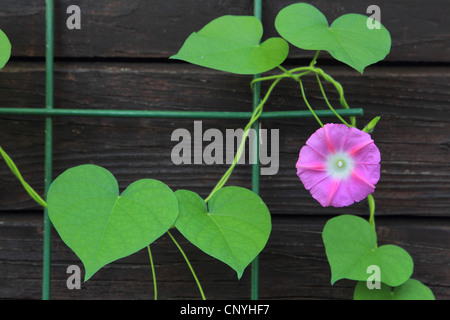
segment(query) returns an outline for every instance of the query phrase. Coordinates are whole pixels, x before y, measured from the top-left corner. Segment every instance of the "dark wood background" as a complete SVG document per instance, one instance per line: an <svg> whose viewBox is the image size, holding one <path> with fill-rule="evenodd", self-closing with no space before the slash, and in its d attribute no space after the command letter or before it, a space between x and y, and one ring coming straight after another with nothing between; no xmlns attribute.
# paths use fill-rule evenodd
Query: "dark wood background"
<svg viewBox="0 0 450 320"><path fill-rule="evenodd" d="M444 0L378 0L382 23L390 30L393 43L391 53L385 61L367 68L363 76L322 53L317 63L343 84L350 107L364 108L366 114L357 120L360 127L379 114L382 118L372 135L382 154L382 175L374 195L377 201L376 220L380 244L395 244L407 249L415 263L413 277L428 285L438 299L450 299L450 156L450 98L449 91L450 67L449 2ZM144 0L57 0L55 10L55 108L250 111L252 107L251 77L233 75L169 60L169 56L176 53L190 33L199 29L214 18L226 14L253 15L253 0L180 1ZM295 164L300 147L318 126L312 118L264 121L262 127L280 129L280 170L276 176L261 176L261 196L268 205L273 217L273 231L260 259L260 297L266 299L351 299L355 283L346 279L330 286L330 272L320 234L326 221L332 217L344 213L368 216L367 203L363 202L344 209L322 208L305 190L296 176ZM112 171L123 188L139 178L158 178L174 189L190 189L206 196L226 169L227 165L173 165L169 156L175 143L169 138L175 128L193 129L193 120L78 118L55 118L54 141L54 177L76 164L92 163L103 166ZM20 185L4 165L0 165L0 299L41 299L43 211L31 201ZM45 100L45 0L3 0L0 12L0 27L11 39L14 54L7 67L0 72L0 106L43 108ZM52 270L52 299L153 299L153 287L147 252L143 250L103 268L79 290L68 290L66 269L71 264L83 265L53 231ZM41 117L0 116L0 144L14 159L28 182L42 195L44 171L44 123ZM174 232L189 257L209 299L248 299L250 295L250 267L239 282L233 270L201 252ZM160 299L199 299L200 295L183 259L166 235L153 244ZM284 81L272 96L264 110L291 110L306 109L294 82ZM309 1L323 11L330 21L343 14L352 12L364 14L371 1L319 1ZM277 35L272 24L280 8L297 1L266 1L263 7L265 37ZM81 30L66 29L67 7L73 4L81 6ZM286 68L308 64L313 54L292 47ZM240 165L228 184L250 187L250 165ZM312 105L322 109L325 105L313 77L304 79ZM203 128L241 128L245 121L203 121ZM331 94L332 101L338 106L336 95Z"/></svg>

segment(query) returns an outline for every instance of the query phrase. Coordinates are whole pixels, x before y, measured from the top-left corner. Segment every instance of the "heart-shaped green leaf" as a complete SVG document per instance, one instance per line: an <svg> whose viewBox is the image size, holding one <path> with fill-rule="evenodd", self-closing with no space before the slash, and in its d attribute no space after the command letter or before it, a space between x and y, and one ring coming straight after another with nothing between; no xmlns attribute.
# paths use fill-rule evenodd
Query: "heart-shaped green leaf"
<svg viewBox="0 0 450 320"><path fill-rule="evenodd" d="M8 61L10 57L11 53L11 44L8 38L1 29L0 31L0 69L3 68Z"/></svg>
<svg viewBox="0 0 450 320"><path fill-rule="evenodd" d="M192 243L207 254L227 264L237 272L238 278L242 276L244 270L264 248L268 240L271 230L271 220L269 210L260 197L248 189L237 187L226 187L219 190L212 196L207 205L199 195L191 191L185 190L179 190L175 192L179 207L179 216L175 223L175 227Z"/></svg>
<svg viewBox="0 0 450 320"><path fill-rule="evenodd" d="M327 19L318 9L311 5L306 3L296 3L288 6L281 10L276 17L275 24L277 30L281 36L296 47L307 50L323 50L327 51L336 59L347 64L361 73L362 73L367 66L384 59L390 50L391 44L391 39L388 30L380 24L380 29L369 29L367 26L368 17L360 14L346 14L336 19L329 28Z"/></svg>
<svg viewBox="0 0 450 320"><path fill-rule="evenodd" d="M85 281L101 268L109 263L138 251L153 242L168 230L176 220L178 213L178 202L172 190L162 182L150 179L145 179L134 182L120 195L117 181L109 171L98 166L90 165L82 165L68 170L59 176L52 184L49 190L47 199L49 216L61 238L77 255L83 263L86 270Z"/></svg>
<svg viewBox="0 0 450 320"><path fill-rule="evenodd" d="M385 245L377 248L377 236L372 226L367 221L360 217L349 215L342 215L329 220L325 225L322 236L332 273L331 282L333 284L338 280L343 278L361 281L367 281L371 274L367 272L369 266L377 266L380 271L380 281L390 286L399 286L409 279L413 271L413 262L411 256L403 249L394 245Z"/></svg>
<svg viewBox="0 0 450 320"><path fill-rule="evenodd" d="M174 55L170 58L183 60L201 66L223 71L240 74L256 74L271 70L279 65L286 59L289 49L288 43L282 38L269 38L260 45L260 41L263 34L263 28L261 22L256 17L250 16L235 16L227 15L217 18L209 23L199 31L191 34L177 54Z"/></svg>
<svg viewBox="0 0 450 320"><path fill-rule="evenodd" d="M419 281L414 279L410 279L398 287L392 288L382 283L379 289L369 289L365 282L358 282L355 289L354 294L354 300L435 300L434 295L430 288L429 288Z"/></svg>

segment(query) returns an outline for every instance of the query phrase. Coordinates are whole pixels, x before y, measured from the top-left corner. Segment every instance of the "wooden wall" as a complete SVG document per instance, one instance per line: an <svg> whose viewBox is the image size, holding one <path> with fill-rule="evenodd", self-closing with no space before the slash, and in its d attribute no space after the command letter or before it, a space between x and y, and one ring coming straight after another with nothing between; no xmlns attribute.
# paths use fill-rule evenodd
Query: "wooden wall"
<svg viewBox="0 0 450 320"><path fill-rule="evenodd" d="M317 63L343 84L350 107L364 108L366 114L357 120L360 128L376 115L383 117L372 135L382 154L382 174L375 193L377 204L376 219L380 244L396 244L409 251L415 263L413 276L430 287L438 299L450 299L450 94L450 42L448 24L449 2L444 0L378 0L382 22L391 32L393 44L391 54L381 63L367 68L363 76L340 63L332 61L327 54L322 53ZM57 0L55 10L55 108L250 111L252 107L251 77L227 74L166 59L179 49L189 34L199 29L214 18L226 14L252 15L253 0L178 1L146 0ZM268 205L273 217L273 232L260 258L260 297L266 299L351 299L355 282L344 280L330 286L330 272L320 234L326 221L335 215L347 213L368 217L367 203L363 202L344 209L321 208L304 189L294 171L300 147L318 126L313 119L262 121L263 128L280 130L280 170L276 176L261 176L261 196ZM173 165L169 154L176 143L170 140L172 131L179 127L193 131L193 120L78 118L55 118L54 141L54 177L76 164L92 163L106 167L116 175L122 189L139 178L158 178L174 189L190 189L206 196L226 169L227 165ZM32 202L4 164L0 167L0 299L41 299L43 212ZM0 73L0 106L42 108L45 101L45 0L6 0L0 8L0 27L11 39L14 57ZM146 249L112 264L101 270L79 290L68 290L66 268L71 264L83 265L53 231L52 270L52 299L152 299L154 289ZM14 159L28 182L42 195L44 171L44 123L42 117L0 116L0 144ZM190 259L209 299L248 299L250 295L250 268L239 282L234 271L201 252L174 232ZM200 295L184 260L166 235L153 244L160 299L199 299ZM264 110L291 110L306 109L295 84L285 80L272 96ZM309 1L323 11L330 21L343 14L352 12L364 14L371 1L318 1ZM272 24L280 8L297 1L264 0L263 15L266 36L277 35ZM81 6L81 30L66 29L67 7L73 4ZM250 187L251 174L249 165L240 165L230 180L229 184ZM286 67L305 65L312 58L312 54L292 47ZM313 105L323 108L324 104L313 78L304 78L307 92ZM203 122L203 128L237 128L245 125L245 121L209 120ZM336 96L330 96L337 106Z"/></svg>

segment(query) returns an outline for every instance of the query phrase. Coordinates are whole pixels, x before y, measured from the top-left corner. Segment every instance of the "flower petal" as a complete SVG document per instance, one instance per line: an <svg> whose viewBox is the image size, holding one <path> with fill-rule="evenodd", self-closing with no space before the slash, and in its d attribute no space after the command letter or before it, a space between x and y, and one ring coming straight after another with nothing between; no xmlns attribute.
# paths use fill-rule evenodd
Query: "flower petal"
<svg viewBox="0 0 450 320"><path fill-rule="evenodd" d="M350 192L353 199L358 202L366 198L369 194L373 193L375 189L375 185L370 181L371 179L364 174L357 170L354 170L351 176L348 180L348 188Z"/></svg>
<svg viewBox="0 0 450 320"><path fill-rule="evenodd" d="M350 153L351 154L356 154L360 149L369 144L373 143L371 136L367 133L363 131L353 127L351 127L347 136L347 138L344 144L343 149Z"/></svg>
<svg viewBox="0 0 450 320"><path fill-rule="evenodd" d="M333 147L334 152L339 152L343 151L344 145L347 139L347 137L350 131L350 129L347 125L343 124L337 124L329 123L324 126L324 129L326 133L326 137L330 142Z"/></svg>
<svg viewBox="0 0 450 320"><path fill-rule="evenodd" d="M329 206L330 193L332 192L333 187L338 180L327 177L319 182L312 186L310 192L313 198L319 202L323 207L325 207Z"/></svg>
<svg viewBox="0 0 450 320"><path fill-rule="evenodd" d="M354 202L348 189L346 186L346 182L344 181L328 177L323 180L312 187L310 191L313 198L317 200L323 207L331 206L336 207L342 207L351 205Z"/></svg>
<svg viewBox="0 0 450 320"><path fill-rule="evenodd" d="M320 171L308 169L298 168L297 170L297 174L300 179L302 182L306 190L309 190L317 184L321 182L323 180L328 177L328 173L325 171Z"/></svg>
<svg viewBox="0 0 450 320"><path fill-rule="evenodd" d="M381 164L378 163L374 164L356 164L353 170L357 172L359 176L364 177L366 181L373 185L377 184L380 178L380 165Z"/></svg>
<svg viewBox="0 0 450 320"><path fill-rule="evenodd" d="M331 145L331 142L327 143L327 140L324 128L320 127L314 134L313 133L307 141L306 144L323 156L326 157L331 153L333 152L334 145Z"/></svg>
<svg viewBox="0 0 450 320"><path fill-rule="evenodd" d="M354 203L354 199L352 196L348 187L348 180L341 180L341 182L336 190L333 197L330 202L330 205L334 207L344 207L349 206Z"/></svg>
<svg viewBox="0 0 450 320"><path fill-rule="evenodd" d="M378 164L381 160L380 152L377 146L372 142L369 143L362 146L357 146L352 150L355 150L351 153L356 164Z"/></svg>
<svg viewBox="0 0 450 320"><path fill-rule="evenodd" d="M304 145L300 151L299 158L296 164L297 169L298 168L308 168L320 166L323 167L325 166L326 158L324 157L314 149L307 145Z"/></svg>
<svg viewBox="0 0 450 320"><path fill-rule="evenodd" d="M325 158L319 153L314 149L307 145L304 145L300 151L299 158L296 164L297 174L307 190L322 180L327 177L327 173L325 169Z"/></svg>

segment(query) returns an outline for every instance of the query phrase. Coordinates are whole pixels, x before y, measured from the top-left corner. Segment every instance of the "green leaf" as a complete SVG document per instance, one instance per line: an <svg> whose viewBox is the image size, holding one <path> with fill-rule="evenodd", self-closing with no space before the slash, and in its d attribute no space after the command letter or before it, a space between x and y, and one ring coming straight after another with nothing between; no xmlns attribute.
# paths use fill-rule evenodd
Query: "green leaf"
<svg viewBox="0 0 450 320"><path fill-rule="evenodd" d="M11 53L11 44L8 38L1 29L0 31L0 69L2 69L8 61L10 57Z"/></svg>
<svg viewBox="0 0 450 320"><path fill-rule="evenodd" d="M323 50L327 51L336 59L348 65L362 73L367 66L384 59L390 50L391 44L391 39L388 30L380 24L380 29L369 29L367 26L367 21L369 17L358 14L347 14L338 18L329 26L326 17L316 8L310 4L302 3L296 3L288 6L281 10L277 16L275 22L276 29L282 37L295 46L302 49L309 50Z"/></svg>
<svg viewBox="0 0 450 320"><path fill-rule="evenodd" d="M338 280L346 278L351 280L366 281L371 275L367 270L369 266L377 266L380 270L380 281L390 286L398 286L407 281L410 277L413 271L413 261L409 254L403 249L394 245L385 245L377 248L377 239L376 234L372 226L365 220L359 217L350 215L342 215L329 220L325 225L322 236L332 273L331 282L333 284Z"/></svg>
<svg viewBox="0 0 450 320"><path fill-rule="evenodd" d="M201 66L228 72L240 74L256 74L268 71L278 66L286 59L289 49L288 43L283 38L270 38L260 44L261 38L263 34L263 28L261 22L256 17L250 16L235 16L227 15L217 18L209 23L199 31L191 34L177 54L174 55L170 58L183 60Z"/></svg>
<svg viewBox="0 0 450 320"><path fill-rule="evenodd" d="M175 223L175 227L193 244L206 253L230 266L237 272L238 278L242 276L244 270L264 248L268 240L271 230L271 220L269 210L259 196L247 189L238 187L226 187L217 191L207 204L198 194L187 190L179 190L175 192L179 206L179 216Z"/></svg>
<svg viewBox="0 0 450 320"><path fill-rule="evenodd" d="M119 196L119 189L117 181L108 170L94 165L84 165L68 169L52 183L48 193L48 210L50 218L61 238L77 255L83 263L86 269L85 282L101 268L107 264L136 252L150 244L167 231L174 223L178 214L178 202L172 190L162 182L150 179L145 179L134 182Z"/></svg>
<svg viewBox="0 0 450 320"><path fill-rule="evenodd" d="M410 279L402 285L392 288L384 284L381 284L380 289L368 289L368 288L365 282L358 282L355 288L354 295L354 300L435 300L433 292L426 286L419 281L414 279Z"/></svg>

